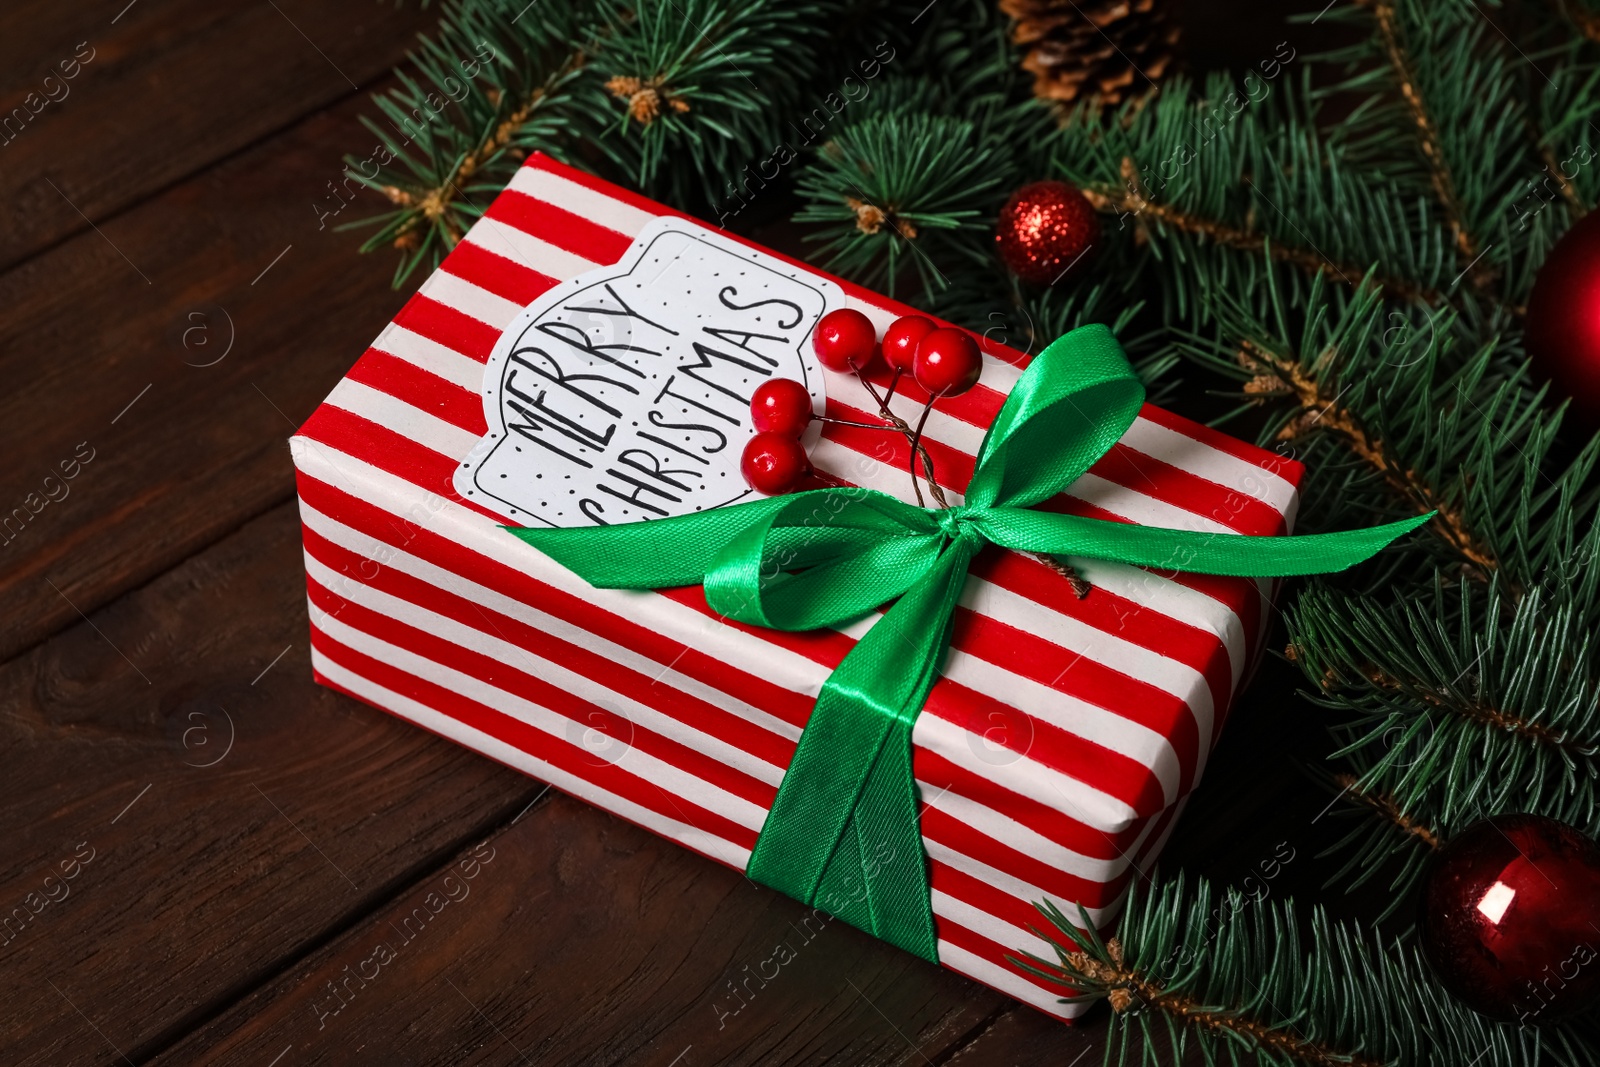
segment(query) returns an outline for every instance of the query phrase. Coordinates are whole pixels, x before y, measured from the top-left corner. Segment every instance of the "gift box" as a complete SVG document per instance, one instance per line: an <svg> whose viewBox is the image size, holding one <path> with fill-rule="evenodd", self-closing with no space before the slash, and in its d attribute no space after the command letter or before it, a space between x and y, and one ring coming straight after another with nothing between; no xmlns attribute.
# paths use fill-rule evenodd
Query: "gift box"
<svg viewBox="0 0 1600 1067"><path fill-rule="evenodd" d="M744 870L823 684L873 620L803 634L759 628L718 615L699 586L646 591L598 590L503 528L631 522L725 506L746 498L737 456L749 434L748 389L769 374L802 380L829 417L869 422L877 408L855 376L827 371L807 355L809 331L824 310L855 307L882 329L909 308L713 229L541 155L534 155L292 439L304 533L314 671L318 681L492 757L723 864ZM978 554L962 589L948 657L912 730L913 762L940 964L1063 1019L1080 1011L1009 959L1050 950L1032 931L1042 899L1109 925L1131 881L1155 861L1198 778L1263 640L1273 583L1071 558L1088 594L1044 560L991 547ZM1139 525L1222 534L1284 535L1293 521L1300 465L1146 404L1120 441L1045 509ZM1029 359L985 339L982 383L934 408L924 436L941 481L960 494L986 430ZM807 431L811 464L831 479L912 499L908 446L899 436L830 423ZM908 384L891 407L914 421L922 404Z"/></svg>

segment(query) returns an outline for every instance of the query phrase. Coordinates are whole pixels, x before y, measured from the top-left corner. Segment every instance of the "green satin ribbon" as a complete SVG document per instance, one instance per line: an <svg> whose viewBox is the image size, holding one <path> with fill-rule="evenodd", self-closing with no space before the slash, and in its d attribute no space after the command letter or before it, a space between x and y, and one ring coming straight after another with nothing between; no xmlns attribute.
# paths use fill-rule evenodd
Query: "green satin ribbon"
<svg viewBox="0 0 1600 1067"><path fill-rule="evenodd" d="M848 624L895 600L826 680L750 859L748 876L935 962L937 945L912 764L912 730L948 648L955 608L974 556L988 543L1024 551L1221 575L1263 577L1332 572L1357 564L1430 519L1430 514L1365 530L1305 536L1260 537L1164 529L1030 510L1069 486L1125 434L1142 406L1145 391L1110 331L1099 325L1080 328L1048 346L1021 376L983 440L963 504L944 509L919 509L884 493L856 488L830 488L753 501L696 514L622 525L574 529L508 529L597 587L647 589L702 584L711 609L739 622L794 632Z"/></svg>

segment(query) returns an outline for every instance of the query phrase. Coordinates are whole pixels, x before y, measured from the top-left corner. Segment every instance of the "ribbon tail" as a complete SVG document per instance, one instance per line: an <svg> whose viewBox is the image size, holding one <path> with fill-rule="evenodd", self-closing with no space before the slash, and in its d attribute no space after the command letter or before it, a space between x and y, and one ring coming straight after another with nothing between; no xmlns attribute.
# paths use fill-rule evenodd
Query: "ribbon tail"
<svg viewBox="0 0 1600 1067"><path fill-rule="evenodd" d="M1375 527L1310 535L1260 536L1147 527L1078 516L996 506L975 521L983 536L1007 548L1057 555L1078 556L1179 571L1230 576L1275 577L1338 572L1366 560L1402 536L1431 520L1433 512Z"/></svg>
<svg viewBox="0 0 1600 1067"><path fill-rule="evenodd" d="M594 527L555 528L503 527L508 531L599 588L654 589L700 584L722 548L748 528L764 521L773 513L810 494L792 494L786 497L771 497L671 518Z"/></svg>
<svg viewBox="0 0 1600 1067"><path fill-rule="evenodd" d="M919 802L911 767L911 726L895 723L888 729L869 769L855 807L808 903L926 959L937 963L937 940L934 930L927 873L920 832Z"/></svg>
<svg viewBox="0 0 1600 1067"><path fill-rule="evenodd" d="M952 543L929 573L909 589L857 644L826 682L752 854L747 874L754 880L821 909L925 959L937 962L937 941L920 826L920 808L912 767L912 728L934 682L949 643L953 613L975 548L965 540Z"/></svg>

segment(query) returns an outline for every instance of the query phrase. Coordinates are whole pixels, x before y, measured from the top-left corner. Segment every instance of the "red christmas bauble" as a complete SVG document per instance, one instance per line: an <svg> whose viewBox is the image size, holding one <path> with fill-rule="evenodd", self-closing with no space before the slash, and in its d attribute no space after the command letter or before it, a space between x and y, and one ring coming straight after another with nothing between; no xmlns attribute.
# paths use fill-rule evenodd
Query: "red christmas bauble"
<svg viewBox="0 0 1600 1067"><path fill-rule="evenodd" d="M1062 181L1041 181L1024 186L1013 194L1001 210L997 224L996 239L1001 257L1012 272L1025 281L1041 285L1055 284L1074 266L1081 267L1101 235L1100 221L1093 207L1077 188Z"/></svg>
<svg viewBox="0 0 1600 1067"><path fill-rule="evenodd" d="M809 470L809 462L804 448L796 437L774 432L756 433L746 444L741 457L741 471L748 485L759 492L769 496L787 493L795 487Z"/></svg>
<svg viewBox="0 0 1600 1067"><path fill-rule="evenodd" d="M982 358L976 343L968 333L949 327L942 327L927 331L918 344L913 366L913 373L916 383L934 397L959 395L972 388L981 376Z"/></svg>
<svg viewBox="0 0 1600 1067"><path fill-rule="evenodd" d="M812 400L804 385L796 380L779 378L765 381L754 392L751 404L753 426L759 432L775 432L798 438L813 418Z"/></svg>
<svg viewBox="0 0 1600 1067"><path fill-rule="evenodd" d="M1539 1024L1567 1017L1600 1001L1600 845L1574 828L1545 817L1513 813L1479 821L1454 837L1434 857L1422 890L1421 944L1441 983L1460 1000L1487 1017Z"/></svg>
<svg viewBox="0 0 1600 1067"><path fill-rule="evenodd" d="M813 349L818 359L824 366L836 371L861 370L871 362L877 347L877 335L870 319L862 312L849 308L840 308L825 314L818 323L813 338Z"/></svg>
<svg viewBox="0 0 1600 1067"><path fill-rule="evenodd" d="M920 315L908 315L895 319L885 332L882 343L883 356L890 368L904 372L912 372L917 348L923 337L936 327L932 321Z"/></svg>
<svg viewBox="0 0 1600 1067"><path fill-rule="evenodd" d="M1525 342L1535 370L1552 381L1559 393L1572 399L1574 411L1591 427L1600 425L1600 211L1584 215L1556 244L1539 269L1527 305Z"/></svg>

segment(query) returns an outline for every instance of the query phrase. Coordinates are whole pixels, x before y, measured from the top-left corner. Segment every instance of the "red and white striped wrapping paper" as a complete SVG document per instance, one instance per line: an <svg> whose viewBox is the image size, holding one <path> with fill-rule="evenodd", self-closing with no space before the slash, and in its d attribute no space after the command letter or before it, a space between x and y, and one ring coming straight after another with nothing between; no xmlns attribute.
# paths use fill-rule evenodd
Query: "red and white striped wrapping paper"
<svg viewBox="0 0 1600 1067"><path fill-rule="evenodd" d="M294 437L317 680L464 744L711 858L743 870L821 685L871 620L836 631L792 635L719 620L696 588L645 592L596 590L499 528L500 520L454 493L452 471L484 432L482 369L499 334L527 303L554 284L621 258L635 232L668 209L541 156L534 156ZM1270 584L1078 561L1093 590L1079 601L1062 578L1035 560L991 548L978 558L964 591L949 659L914 730L915 760L942 964L1063 1019L1077 1012L1005 958L1048 948L1027 929L1045 898L1104 922L1114 917L1131 879L1155 859L1198 775L1262 639ZM1173 528L1256 534L1287 533L1295 511L1299 465L1147 405L1124 439L1051 506L1080 514ZM937 409L926 429L944 483L965 486L983 433L1027 359L989 344L981 386ZM812 455L816 466L850 482L908 496L904 440L830 424ZM840 418L865 417L869 403L858 381L829 372L827 410ZM849 301L882 327L910 309L841 281ZM914 385L894 401L908 418L922 406Z"/></svg>

